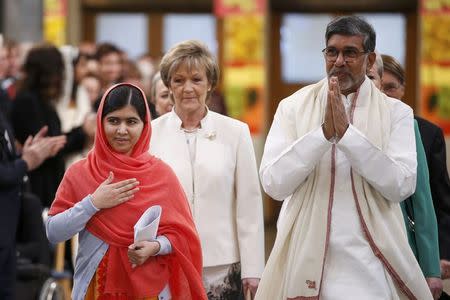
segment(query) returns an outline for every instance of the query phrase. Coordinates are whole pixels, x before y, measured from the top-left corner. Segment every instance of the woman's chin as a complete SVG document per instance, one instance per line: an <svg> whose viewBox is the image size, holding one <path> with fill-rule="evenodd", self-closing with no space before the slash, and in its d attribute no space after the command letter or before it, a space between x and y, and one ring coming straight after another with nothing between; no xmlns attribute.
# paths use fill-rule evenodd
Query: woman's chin
<svg viewBox="0 0 450 300"><path fill-rule="evenodd" d="M128 147L120 147L117 146L113 147L114 152L121 154L129 154L130 150Z"/></svg>
<svg viewBox="0 0 450 300"><path fill-rule="evenodd" d="M204 106L200 105L197 103L188 103L190 104L181 105L180 107L183 112L191 114L195 113L204 109Z"/></svg>

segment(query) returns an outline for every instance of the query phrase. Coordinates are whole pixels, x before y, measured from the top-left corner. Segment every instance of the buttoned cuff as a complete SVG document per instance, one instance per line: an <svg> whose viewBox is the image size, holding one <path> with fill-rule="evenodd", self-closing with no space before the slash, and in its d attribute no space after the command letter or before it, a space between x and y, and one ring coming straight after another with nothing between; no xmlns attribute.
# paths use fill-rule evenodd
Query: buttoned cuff
<svg viewBox="0 0 450 300"><path fill-rule="evenodd" d="M93 203L93 199L91 194L88 194L81 202L81 204L88 214L93 215L97 212L101 210L95 206Z"/></svg>
<svg viewBox="0 0 450 300"><path fill-rule="evenodd" d="M153 256L162 255L166 255L172 253L172 249L170 241L163 235L156 237L156 241L160 244L160 250Z"/></svg>

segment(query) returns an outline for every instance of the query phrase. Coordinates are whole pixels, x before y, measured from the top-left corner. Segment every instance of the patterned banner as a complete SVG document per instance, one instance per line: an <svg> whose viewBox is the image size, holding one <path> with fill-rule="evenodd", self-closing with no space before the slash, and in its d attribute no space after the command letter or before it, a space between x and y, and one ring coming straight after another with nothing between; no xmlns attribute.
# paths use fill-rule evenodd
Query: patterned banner
<svg viewBox="0 0 450 300"><path fill-rule="evenodd" d="M264 14L266 10L265 11L266 5L266 0L214 0L214 12L216 16L221 17L232 15L251 14Z"/></svg>
<svg viewBox="0 0 450 300"><path fill-rule="evenodd" d="M441 127L446 135L450 135L450 33L450 1L442 0L422 0L421 5L421 22L422 26L421 39L422 43L421 66L421 96L420 109L423 116Z"/></svg>
<svg viewBox="0 0 450 300"><path fill-rule="evenodd" d="M262 133L264 122L265 75L264 46L264 16L260 15L235 15L224 18L224 87L225 97L229 115L234 118L242 120L248 124L251 132L254 135Z"/></svg>
<svg viewBox="0 0 450 300"><path fill-rule="evenodd" d="M44 0L44 20L43 24L44 28L43 32L44 36L44 40L53 44L57 46L60 46L66 43L66 29L67 7L67 0Z"/></svg>

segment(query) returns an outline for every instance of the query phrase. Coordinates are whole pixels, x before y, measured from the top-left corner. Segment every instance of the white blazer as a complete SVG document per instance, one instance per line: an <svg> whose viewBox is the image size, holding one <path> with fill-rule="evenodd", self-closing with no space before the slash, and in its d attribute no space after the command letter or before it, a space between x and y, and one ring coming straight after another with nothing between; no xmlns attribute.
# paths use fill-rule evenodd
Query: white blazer
<svg viewBox="0 0 450 300"><path fill-rule="evenodd" d="M204 267L224 265L241 261L241 278L253 277L260 278L264 267L264 236L262 200L253 145L248 127L245 123L236 120L210 111L201 122L201 127L197 133L195 164L192 169L185 133L181 128L182 121L173 110L152 122L152 134L150 146L150 152L164 161L173 169L183 187L190 205L201 241Z"/></svg>

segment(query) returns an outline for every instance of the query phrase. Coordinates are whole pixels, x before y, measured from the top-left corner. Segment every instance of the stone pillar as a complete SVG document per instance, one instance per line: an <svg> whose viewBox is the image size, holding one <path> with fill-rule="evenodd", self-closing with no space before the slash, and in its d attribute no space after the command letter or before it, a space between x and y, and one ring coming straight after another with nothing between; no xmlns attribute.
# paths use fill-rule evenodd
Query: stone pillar
<svg viewBox="0 0 450 300"><path fill-rule="evenodd" d="M67 3L67 39L66 43L72 45L78 45L81 39L82 21L81 4L81 0L68 0Z"/></svg>
<svg viewBox="0 0 450 300"><path fill-rule="evenodd" d="M2 21L2 30L5 36L13 39L19 42L38 42L42 41L43 16L42 15L43 8L42 4L42 0L3 0Z"/></svg>
<svg viewBox="0 0 450 300"><path fill-rule="evenodd" d="M0 34L3 34L4 32L4 25L5 7L4 0L0 0Z"/></svg>

